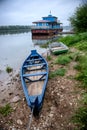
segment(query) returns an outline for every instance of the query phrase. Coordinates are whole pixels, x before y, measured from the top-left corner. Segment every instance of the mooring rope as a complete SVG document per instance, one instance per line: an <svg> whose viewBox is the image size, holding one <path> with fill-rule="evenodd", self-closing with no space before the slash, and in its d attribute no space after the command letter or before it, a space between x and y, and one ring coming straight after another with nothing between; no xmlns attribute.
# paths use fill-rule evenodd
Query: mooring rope
<svg viewBox="0 0 87 130"><path fill-rule="evenodd" d="M31 114L28 125L27 130L30 130L31 124L33 117L32 119L33 115L34 108L32 108Z"/></svg>

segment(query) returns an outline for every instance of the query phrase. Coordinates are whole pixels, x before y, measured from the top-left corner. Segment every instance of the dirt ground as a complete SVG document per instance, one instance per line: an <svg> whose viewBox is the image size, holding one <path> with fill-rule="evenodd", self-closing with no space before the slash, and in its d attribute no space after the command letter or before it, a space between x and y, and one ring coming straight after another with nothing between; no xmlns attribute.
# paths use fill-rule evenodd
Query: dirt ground
<svg viewBox="0 0 87 130"><path fill-rule="evenodd" d="M41 112L40 110L39 118L38 119L33 117L32 123L31 126L31 130L75 130L75 126L72 122L71 120L74 113L79 104L79 99L81 98L81 94L82 92L80 88L78 88L79 84L74 78L77 72L73 68L73 66L77 63L73 62L73 61L66 66L55 65L49 66L51 65L53 60L49 61L48 60L49 67L49 71L52 71L58 69L56 68L61 68L65 67L67 70L65 76L58 76L52 79L49 79L48 82L43 105ZM31 112L30 109L27 104L22 88L19 74L17 74L11 78L7 84L5 84L6 89L2 89L0 93L0 106L2 106L8 103L10 103L13 109L13 110L9 115L5 117L0 114L0 130L26 130L27 128ZM15 96L19 96L20 97L18 101L14 103L12 100ZM3 88L3 84L1 81L0 84ZM53 59L55 58L54 56Z"/></svg>

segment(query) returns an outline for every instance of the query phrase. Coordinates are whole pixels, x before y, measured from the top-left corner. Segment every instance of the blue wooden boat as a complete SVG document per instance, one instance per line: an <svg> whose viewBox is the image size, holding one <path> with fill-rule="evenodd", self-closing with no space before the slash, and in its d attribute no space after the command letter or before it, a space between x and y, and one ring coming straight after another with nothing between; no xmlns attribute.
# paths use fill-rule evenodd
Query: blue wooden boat
<svg viewBox="0 0 87 130"><path fill-rule="evenodd" d="M21 69L21 80L23 89L28 105L31 109L31 110L34 109L38 111L39 111L42 106L43 101L45 92L48 79L48 65L45 59L39 54L38 54L36 50L31 50L31 53L24 62Z"/></svg>

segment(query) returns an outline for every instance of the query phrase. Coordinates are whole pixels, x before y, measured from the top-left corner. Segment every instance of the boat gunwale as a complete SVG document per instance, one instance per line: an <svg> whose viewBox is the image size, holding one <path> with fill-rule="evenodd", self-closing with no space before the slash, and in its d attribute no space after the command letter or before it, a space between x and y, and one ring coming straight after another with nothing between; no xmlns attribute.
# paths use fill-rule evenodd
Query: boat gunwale
<svg viewBox="0 0 87 130"><path fill-rule="evenodd" d="M48 68L48 64L44 57L43 57L37 53L39 57L43 59L44 63L46 63L46 70L47 74L46 72L46 77L44 81L42 92L40 95L35 95L33 96L29 95L26 83L25 82L23 76L23 70L24 68L23 67L25 63L29 58L30 56L31 58L31 54L27 57L23 63L22 67L21 68L21 74L20 72L21 77L22 85L24 92L27 102L30 107L33 107L31 103L31 98L35 98L33 97L37 98L38 97L39 102L39 106L41 104L41 100L43 100L45 92L46 86L47 86L48 76L49 69ZM38 79L38 81L39 81L39 80Z"/></svg>

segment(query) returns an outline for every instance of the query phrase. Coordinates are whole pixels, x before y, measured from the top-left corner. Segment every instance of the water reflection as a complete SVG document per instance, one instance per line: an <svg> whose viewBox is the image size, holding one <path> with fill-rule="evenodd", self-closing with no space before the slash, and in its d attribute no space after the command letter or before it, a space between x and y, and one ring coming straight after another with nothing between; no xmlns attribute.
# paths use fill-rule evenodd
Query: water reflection
<svg viewBox="0 0 87 130"><path fill-rule="evenodd" d="M53 41L59 38L58 37L57 35L50 36L46 35L32 35L32 41L34 44L35 45L40 45L45 44L51 41Z"/></svg>

